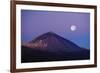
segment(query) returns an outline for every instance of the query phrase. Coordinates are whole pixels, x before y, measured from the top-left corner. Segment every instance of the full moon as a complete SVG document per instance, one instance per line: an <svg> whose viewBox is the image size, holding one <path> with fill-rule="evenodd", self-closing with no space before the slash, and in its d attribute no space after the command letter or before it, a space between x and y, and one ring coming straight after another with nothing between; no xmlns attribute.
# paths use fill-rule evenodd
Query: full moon
<svg viewBox="0 0 100 73"><path fill-rule="evenodd" d="M70 29L72 30L70 31L75 31L76 30L76 26L75 25L71 25Z"/></svg>

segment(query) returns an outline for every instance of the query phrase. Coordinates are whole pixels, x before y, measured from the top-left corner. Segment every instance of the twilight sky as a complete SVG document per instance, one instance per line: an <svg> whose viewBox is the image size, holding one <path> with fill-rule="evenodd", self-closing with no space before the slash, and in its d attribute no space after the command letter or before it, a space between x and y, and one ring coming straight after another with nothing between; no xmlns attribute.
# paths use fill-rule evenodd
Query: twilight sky
<svg viewBox="0 0 100 73"><path fill-rule="evenodd" d="M21 10L21 38L22 42L28 42L32 40L38 36L42 34L50 31L54 32L59 35L60 35L65 38L73 42L79 46L85 48L89 49L90 47L90 14L88 13L71 12L61 12L51 11L47 11L31 10ZM77 28L76 29L75 28L73 32L71 29L72 29L71 26L73 25Z"/></svg>

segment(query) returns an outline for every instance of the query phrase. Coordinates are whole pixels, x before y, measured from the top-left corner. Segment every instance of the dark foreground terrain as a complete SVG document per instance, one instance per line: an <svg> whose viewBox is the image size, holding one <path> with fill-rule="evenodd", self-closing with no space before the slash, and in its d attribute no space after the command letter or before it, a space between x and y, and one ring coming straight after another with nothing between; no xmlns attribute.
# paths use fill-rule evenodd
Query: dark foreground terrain
<svg viewBox="0 0 100 73"><path fill-rule="evenodd" d="M22 53L21 58L22 60L21 61L22 63L27 62L39 62L52 61L58 61L71 60L81 60L90 59L90 54L89 50L86 50L84 49L80 51L74 52L67 52L60 54L62 53L58 54L60 53L56 53L44 51L34 49L22 46L22 51L21 49Z"/></svg>

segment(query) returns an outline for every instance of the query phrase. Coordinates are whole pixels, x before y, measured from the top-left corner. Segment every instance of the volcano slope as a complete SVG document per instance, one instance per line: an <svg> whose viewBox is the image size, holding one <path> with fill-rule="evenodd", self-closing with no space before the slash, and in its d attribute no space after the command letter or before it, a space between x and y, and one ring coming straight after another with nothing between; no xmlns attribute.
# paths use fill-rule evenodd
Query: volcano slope
<svg viewBox="0 0 100 73"><path fill-rule="evenodd" d="M63 61L67 60L65 61L70 60L83 60L90 59L90 50L83 48L80 47L75 44L69 40L66 39L60 36L53 32L49 32L44 34L43 34L33 40L26 44L22 44L21 49L21 61L22 63L29 62L43 62L47 61L45 62L50 61Z"/></svg>

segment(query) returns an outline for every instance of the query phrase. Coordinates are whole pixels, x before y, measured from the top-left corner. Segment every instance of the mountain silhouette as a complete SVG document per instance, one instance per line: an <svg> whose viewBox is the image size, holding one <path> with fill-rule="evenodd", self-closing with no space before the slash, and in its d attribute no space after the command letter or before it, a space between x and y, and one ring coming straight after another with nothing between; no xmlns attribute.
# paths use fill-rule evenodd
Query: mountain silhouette
<svg viewBox="0 0 100 73"><path fill-rule="evenodd" d="M90 51L87 49L82 48L78 46L69 40L68 40L53 32L49 32L45 33L39 36L33 40L28 43L24 44L22 44L22 62L35 62L50 61L55 61L70 60L78 60L89 59L90 57Z"/></svg>

